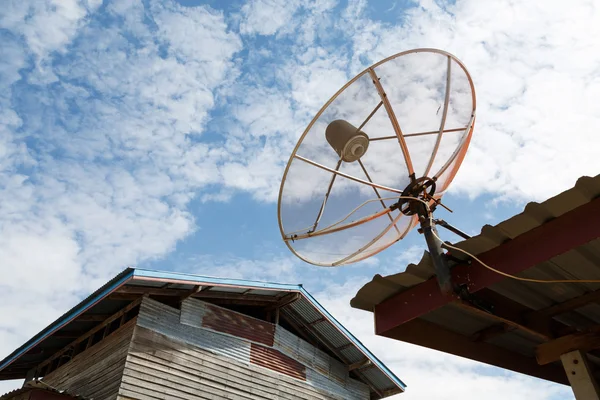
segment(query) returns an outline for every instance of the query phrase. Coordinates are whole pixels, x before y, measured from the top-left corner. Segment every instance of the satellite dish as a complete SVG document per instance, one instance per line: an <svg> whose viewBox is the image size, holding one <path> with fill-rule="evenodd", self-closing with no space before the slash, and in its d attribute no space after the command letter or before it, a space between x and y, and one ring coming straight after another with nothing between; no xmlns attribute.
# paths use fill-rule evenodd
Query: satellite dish
<svg viewBox="0 0 600 400"><path fill-rule="evenodd" d="M308 263L323 266L340 266L366 259L405 237L424 214L435 208L454 177L465 155L474 127L476 102L473 82L464 65L453 55L437 49L415 49L394 55L371 66L344 85L319 111L303 133L292 153L284 173L279 193L278 210L279 225L283 239L292 252ZM422 202L411 201L408 197L418 197ZM430 206L423 209L423 201Z"/></svg>

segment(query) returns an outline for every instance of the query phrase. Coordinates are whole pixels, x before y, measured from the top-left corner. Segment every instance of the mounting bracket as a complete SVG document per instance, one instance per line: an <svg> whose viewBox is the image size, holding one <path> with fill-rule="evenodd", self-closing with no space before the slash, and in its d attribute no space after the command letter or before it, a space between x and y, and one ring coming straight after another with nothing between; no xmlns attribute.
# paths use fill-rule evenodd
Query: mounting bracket
<svg viewBox="0 0 600 400"><path fill-rule="evenodd" d="M439 239L435 225L425 205L419 203L421 207L418 213L419 216L420 226L426 241L432 262L435 270L438 283L442 292L446 295L452 295L455 291L447 261L443 251L441 239Z"/></svg>

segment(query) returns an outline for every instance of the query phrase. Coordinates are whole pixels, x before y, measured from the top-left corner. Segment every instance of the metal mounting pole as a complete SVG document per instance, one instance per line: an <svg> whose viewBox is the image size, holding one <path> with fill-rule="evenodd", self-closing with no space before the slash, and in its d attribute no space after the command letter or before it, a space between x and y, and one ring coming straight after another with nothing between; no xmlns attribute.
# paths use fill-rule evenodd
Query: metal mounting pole
<svg viewBox="0 0 600 400"><path fill-rule="evenodd" d="M435 226L430 217L428 210L423 207L420 210L419 214L421 229L425 237L428 248L435 271L439 286L442 292L447 295L451 295L454 290L448 265L442 249L442 241L438 238Z"/></svg>
<svg viewBox="0 0 600 400"><path fill-rule="evenodd" d="M451 277L450 271L442 247L442 242L438 235L433 218L432 210L427 204L433 197L436 188L436 184L435 180L427 177L423 177L416 179L411 175L411 181L402 193L402 198L396 203L390 207L390 211L397 210L406 215L418 215L420 224L420 231L424 234L441 292L447 296L452 296L455 292Z"/></svg>

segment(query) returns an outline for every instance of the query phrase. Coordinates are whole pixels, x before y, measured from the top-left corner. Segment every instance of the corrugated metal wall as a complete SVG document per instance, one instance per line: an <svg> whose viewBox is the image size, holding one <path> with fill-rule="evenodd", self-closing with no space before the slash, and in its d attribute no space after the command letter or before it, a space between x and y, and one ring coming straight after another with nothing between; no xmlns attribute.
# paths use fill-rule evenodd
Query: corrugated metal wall
<svg viewBox="0 0 600 400"><path fill-rule="evenodd" d="M306 381L306 367L302 364L275 349L251 343L250 363L267 368L276 372L284 374L301 380Z"/></svg>
<svg viewBox="0 0 600 400"><path fill-rule="evenodd" d="M158 332L170 337L173 337L223 356L227 356L235 359L250 360L250 347L247 343L235 337L214 332L204 329L196 329L194 325L185 324L180 322L192 320L189 316L180 319L180 311L176 309L152 300L145 299L142 304L138 318L138 325ZM193 312L194 308L190 308L189 311ZM182 311L182 316L186 313Z"/></svg>
<svg viewBox="0 0 600 400"><path fill-rule="evenodd" d="M275 325L238 313L233 312L227 309L208 304L204 304L205 311L202 323L202 327L223 333L230 334L234 336L243 338L256 343L260 343L269 346L273 346L274 339ZM196 301L192 299L188 301Z"/></svg>
<svg viewBox="0 0 600 400"><path fill-rule="evenodd" d="M135 399L173 398L232 399L296 398L308 399L369 399L369 388L362 383L349 378L346 366L278 326L194 299L188 299L182 305L181 311L149 299L143 299L131 351L128 357L120 394Z"/></svg>

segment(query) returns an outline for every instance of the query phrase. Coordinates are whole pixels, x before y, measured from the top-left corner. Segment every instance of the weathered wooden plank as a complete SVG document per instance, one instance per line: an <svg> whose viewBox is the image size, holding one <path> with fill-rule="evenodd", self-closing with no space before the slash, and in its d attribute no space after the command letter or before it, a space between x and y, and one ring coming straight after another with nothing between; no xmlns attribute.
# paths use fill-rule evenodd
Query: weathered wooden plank
<svg viewBox="0 0 600 400"><path fill-rule="evenodd" d="M143 386L138 385L136 381L132 386L127 377L124 377L122 383L121 387L120 392L126 395L131 398L138 400L165 400L169 399L180 400L187 400L187 398L182 396L178 393L171 393L168 395L162 391L157 390L153 388L147 388L145 385ZM202 399L206 398L200 394L196 398Z"/></svg>
<svg viewBox="0 0 600 400"><path fill-rule="evenodd" d="M111 400L116 398L119 390L122 372L125 366L126 357L136 322L134 318L102 341L79 354L71 360L45 376L43 380L52 386L78 393L88 397L92 397L96 400Z"/></svg>
<svg viewBox="0 0 600 400"><path fill-rule="evenodd" d="M200 366L194 363L181 360L182 363L175 363L162 359L157 355L149 355L145 357L131 357L128 361L128 368L137 370L147 368L151 368L161 372L170 374L192 380L198 380L211 379L225 383L233 380L243 385L243 381L247 381L251 376L225 368L215 368L211 365L205 366ZM264 387L266 392L277 393L272 388L276 386L276 382L268 382ZM247 382L252 384L263 383L256 380L253 382ZM188 370L185 369L187 364ZM252 388L252 385L247 386Z"/></svg>
<svg viewBox="0 0 600 400"><path fill-rule="evenodd" d="M537 360L540 365L545 365L555 361L559 360L562 355L576 350L587 351L600 348L600 326L584 331L569 335L563 336L555 340L545 343L540 344L536 350L536 356Z"/></svg>
<svg viewBox="0 0 600 400"><path fill-rule="evenodd" d="M600 400L600 390L598 384L589 367L586 355L582 351L576 350L571 352L561 355L561 360L575 396L577 400Z"/></svg>
<svg viewBox="0 0 600 400"><path fill-rule="evenodd" d="M80 343L87 341L86 351L90 347L92 339L97 332L103 329L106 329L109 324L125 315L127 313L141 303L141 298L132 302L116 313L112 315L103 322L99 324L57 352L48 359L38 365L37 369L40 371L47 365L52 363L56 359L71 351Z"/></svg>
<svg viewBox="0 0 600 400"><path fill-rule="evenodd" d="M124 375L123 380L130 383L137 382L142 382L147 389L153 387L155 391L166 393L173 391L180 392L179 396L184 397L190 396L194 397L197 392L206 392L221 395L226 398L233 398L237 400L260 400L262 396L257 396L247 392L224 380L224 382L218 382L212 379L206 379L199 380L182 378L169 372L159 371L151 366L138 366L138 369L126 368ZM270 396L264 398L273 399Z"/></svg>

